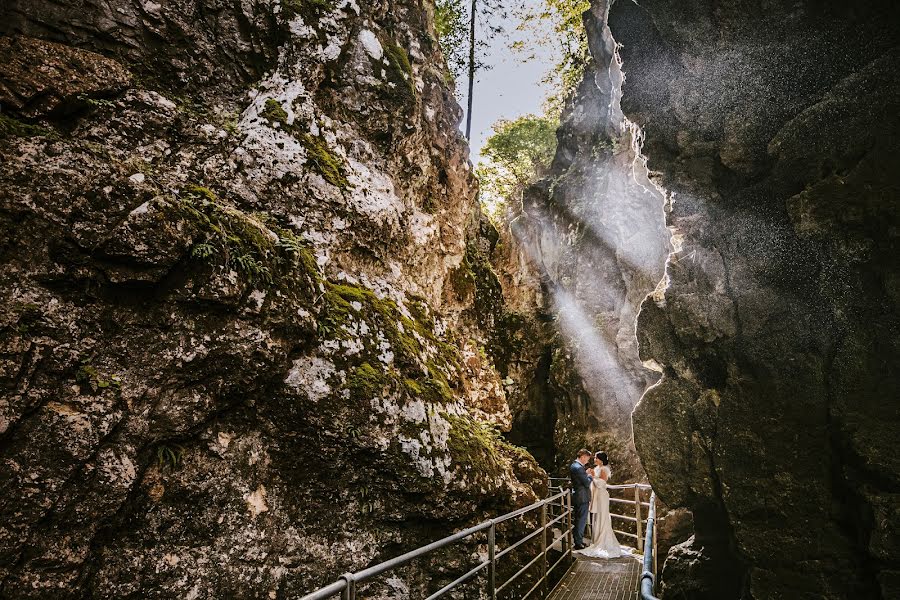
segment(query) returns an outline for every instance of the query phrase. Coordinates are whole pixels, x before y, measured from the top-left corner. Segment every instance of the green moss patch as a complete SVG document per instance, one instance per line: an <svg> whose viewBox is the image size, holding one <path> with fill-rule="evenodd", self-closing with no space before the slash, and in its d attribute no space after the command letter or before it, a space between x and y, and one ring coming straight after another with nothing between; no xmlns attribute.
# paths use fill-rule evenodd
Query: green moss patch
<svg viewBox="0 0 900 600"><path fill-rule="evenodd" d="M469 416L444 414L451 426L448 441L448 446L454 463L466 472L488 477L496 477L503 466L503 456L533 460L528 452L507 442L497 428L491 424L477 420Z"/></svg>
<svg viewBox="0 0 900 600"><path fill-rule="evenodd" d="M333 185L341 189L349 188L350 184L346 176L346 168L343 160L331 151L324 138L304 133L300 139L307 152L308 159L324 179Z"/></svg>
<svg viewBox="0 0 900 600"><path fill-rule="evenodd" d="M350 184L347 178L347 171L346 166L342 158L332 151L323 137L310 134L293 124L288 124L288 115L284 108L276 99L268 98L261 114L272 126L276 125L300 141L306 151L309 163L327 182L343 190L348 189Z"/></svg>
<svg viewBox="0 0 900 600"><path fill-rule="evenodd" d="M270 98L265 101L264 110L259 114L273 124L278 123L286 127L287 125L288 114L277 100Z"/></svg>
<svg viewBox="0 0 900 600"><path fill-rule="evenodd" d="M363 364L355 368L348 377L347 382L348 387L356 396L364 398L368 398L379 396L383 391L388 382L384 371L375 369L368 362L364 362Z"/></svg>
<svg viewBox="0 0 900 600"><path fill-rule="evenodd" d="M399 93L405 104L415 99L416 93L411 63L407 51L402 47L391 40L381 42L388 62L387 75L390 82L394 84L396 93Z"/></svg>
<svg viewBox="0 0 900 600"><path fill-rule="evenodd" d="M14 137L26 138L46 136L52 136L54 132L52 130L22 122L7 115L0 113L0 139Z"/></svg>
<svg viewBox="0 0 900 600"><path fill-rule="evenodd" d="M433 331L434 325L421 303L414 300L409 302L407 317L393 300L380 298L372 290L352 284L323 281L324 290L323 301L324 305L319 320L319 334L322 339L358 340L364 345L359 357L364 362L355 368L347 383L354 395L381 395L386 388L429 402L447 403L453 400L453 389L449 377L459 369L460 359L457 347L436 338ZM393 353L393 364L388 368L381 363L379 357L384 350L380 347L379 336L389 344L389 351ZM370 332L360 338L354 321L364 321Z"/></svg>

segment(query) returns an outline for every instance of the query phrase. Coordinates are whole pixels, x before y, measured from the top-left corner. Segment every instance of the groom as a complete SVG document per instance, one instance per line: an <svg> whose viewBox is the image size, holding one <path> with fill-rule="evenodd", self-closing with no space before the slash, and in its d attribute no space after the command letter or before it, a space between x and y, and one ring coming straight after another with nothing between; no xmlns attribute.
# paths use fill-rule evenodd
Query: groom
<svg viewBox="0 0 900 600"><path fill-rule="evenodd" d="M573 532L574 550L580 550L585 548L583 541L591 495L590 488L592 478L587 473L585 467L591 456L591 452L586 449L580 449L577 455L576 461L570 465L570 477L571 481L574 528Z"/></svg>

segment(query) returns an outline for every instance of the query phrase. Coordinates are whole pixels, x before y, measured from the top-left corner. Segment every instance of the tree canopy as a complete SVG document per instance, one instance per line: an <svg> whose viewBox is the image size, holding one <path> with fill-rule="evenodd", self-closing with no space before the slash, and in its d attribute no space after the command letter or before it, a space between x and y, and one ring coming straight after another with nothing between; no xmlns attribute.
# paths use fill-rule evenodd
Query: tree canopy
<svg viewBox="0 0 900 600"><path fill-rule="evenodd" d="M521 11L518 30L526 35L512 44L512 48L526 54L526 61L537 47L549 47L557 58L555 66L545 76L544 83L550 87L544 110L548 115L559 116L565 101L572 93L583 77L584 66L588 58L587 38L581 15L590 8L590 0L542 0L537 3L525 3Z"/></svg>
<svg viewBox="0 0 900 600"><path fill-rule="evenodd" d="M548 169L556 150L556 130L559 120L551 117L532 115L525 115L513 120L501 120L493 125L493 131L481 151L482 159L476 173L481 183L481 203L490 217L497 219L506 199L513 198Z"/></svg>

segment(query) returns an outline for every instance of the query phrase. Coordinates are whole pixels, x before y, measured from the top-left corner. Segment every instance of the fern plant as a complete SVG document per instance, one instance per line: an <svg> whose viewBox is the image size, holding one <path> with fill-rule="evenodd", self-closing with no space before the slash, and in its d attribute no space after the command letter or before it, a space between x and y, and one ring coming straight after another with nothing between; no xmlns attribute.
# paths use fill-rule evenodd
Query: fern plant
<svg viewBox="0 0 900 600"><path fill-rule="evenodd" d="M157 449L157 463L160 469L168 467L168 468L173 470L179 466L182 462L184 450L183 446L176 444L170 445L162 444Z"/></svg>
<svg viewBox="0 0 900 600"><path fill-rule="evenodd" d="M215 255L217 251L216 247L209 243L204 243L206 242L195 245L192 251L192 256L195 258L206 260L210 258Z"/></svg>

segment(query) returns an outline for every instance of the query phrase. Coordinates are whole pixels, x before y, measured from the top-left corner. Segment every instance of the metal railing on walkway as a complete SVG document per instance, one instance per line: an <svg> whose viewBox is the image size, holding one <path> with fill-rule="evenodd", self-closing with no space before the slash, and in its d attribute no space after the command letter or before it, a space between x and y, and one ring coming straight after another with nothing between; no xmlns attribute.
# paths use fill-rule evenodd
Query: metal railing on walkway
<svg viewBox="0 0 900 600"><path fill-rule="evenodd" d="M342 600L355 600L357 596L357 586L365 581L427 555L435 551L466 539L480 532L487 532L488 556L486 560L429 596L426 600L434 600L473 579L481 572L486 572L488 596L493 600L504 590L540 561L541 574L537 581L520 599L525 600L540 589L542 599L548 595L549 575L573 553L571 495L567 489L562 489L547 498L531 505L489 520L397 557L357 572L344 574L335 582L303 597L302 600L321 600L341 594ZM496 525L534 511L540 511L540 526L504 549L498 550L496 546ZM539 535L541 551L502 584L497 584L497 561ZM556 523L564 523L562 536L548 543L547 534ZM558 541L561 555L551 567L548 560L549 550L556 546ZM555 508L559 508L559 515L553 514Z"/></svg>
<svg viewBox="0 0 900 600"><path fill-rule="evenodd" d="M623 490L621 491L633 490L633 497L621 498L610 496L610 514L613 519L633 524L635 529L634 533L614 527L614 531L617 535L631 538L635 540L637 551L643 555L643 568L640 581L640 590L641 600L657 600L654 595L657 572L656 507L656 497L650 485L639 483L631 483L618 485L607 485L607 491ZM551 489L561 489L565 482L569 482L569 478L550 477ZM634 516L615 512L615 505L633 506ZM640 494L645 491L650 491L649 501L643 501ZM642 519L642 508L647 508L646 517Z"/></svg>

